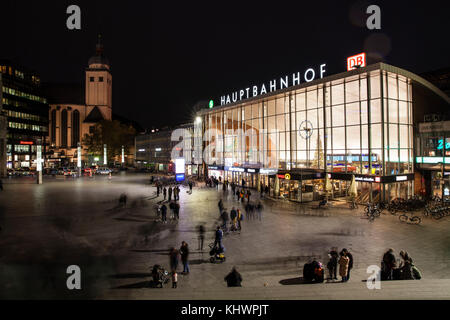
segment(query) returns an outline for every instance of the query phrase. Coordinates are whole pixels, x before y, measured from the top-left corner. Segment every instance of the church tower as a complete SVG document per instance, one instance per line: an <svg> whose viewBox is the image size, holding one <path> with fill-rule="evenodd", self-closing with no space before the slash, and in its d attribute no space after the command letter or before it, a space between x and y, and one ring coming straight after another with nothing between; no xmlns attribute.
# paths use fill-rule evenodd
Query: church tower
<svg viewBox="0 0 450 320"><path fill-rule="evenodd" d="M103 45L101 41L101 34L98 37L98 42L96 46L96 55L90 58L88 62L88 67L85 72L86 76L85 81L85 101L87 109L87 114L96 114L100 117L99 111L105 120L112 120L112 76L108 59L103 55Z"/></svg>

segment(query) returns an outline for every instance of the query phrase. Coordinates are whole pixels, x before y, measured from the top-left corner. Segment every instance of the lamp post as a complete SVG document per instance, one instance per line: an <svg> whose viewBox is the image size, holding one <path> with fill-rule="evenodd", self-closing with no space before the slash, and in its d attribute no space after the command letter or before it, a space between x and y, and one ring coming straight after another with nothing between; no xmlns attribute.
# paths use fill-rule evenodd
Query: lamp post
<svg viewBox="0 0 450 320"><path fill-rule="evenodd" d="M36 162L37 180L37 184L42 184L42 149L41 140L39 139L37 140L36 151Z"/></svg>

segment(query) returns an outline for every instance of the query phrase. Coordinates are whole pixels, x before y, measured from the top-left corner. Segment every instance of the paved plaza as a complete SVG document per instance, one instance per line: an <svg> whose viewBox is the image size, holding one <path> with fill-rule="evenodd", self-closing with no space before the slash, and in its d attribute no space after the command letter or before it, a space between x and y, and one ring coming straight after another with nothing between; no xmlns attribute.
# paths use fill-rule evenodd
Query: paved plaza
<svg viewBox="0 0 450 320"><path fill-rule="evenodd" d="M0 196L0 278L0 298L63 299L337 299L450 299L450 218L444 218L438 221L425 218L420 226L401 223L396 215L384 214L373 222L363 218L362 209L353 211L338 203L332 208L322 210L312 209L313 204L296 204L263 199L264 209L261 220L244 219L241 233L227 234L224 239L227 260L220 264L210 264L208 244L214 241L214 228L219 222L218 200L223 197L226 208L242 207L230 194L210 188L195 187L191 196L182 186L180 205L180 221L163 224L156 220L154 205L163 198L156 198L156 188L149 185L149 175L121 173L111 178L99 176L92 178L45 178L43 186L26 179L6 180ZM354 257L354 268L348 283L302 284L299 280L304 264L314 257L325 264L328 260L327 251L333 246L350 249ZM423 274L423 280L382 282L382 290L368 290L365 281L368 277L366 270L369 265L379 265L383 254L390 247L394 248L397 257L400 250L407 250ZM189 243L190 251L190 275L179 275L178 288L172 289L170 283L162 289L150 288L151 265L158 263L169 268L168 248L174 246L179 248L183 240ZM79 265L82 273L82 290L68 290L66 286L68 265ZM234 265L243 276L243 288L227 288L223 278ZM207 229L203 253L197 247L197 226L203 222ZM126 209L118 208L118 198L124 191L129 197ZM259 201L259 195L254 190L251 201Z"/></svg>

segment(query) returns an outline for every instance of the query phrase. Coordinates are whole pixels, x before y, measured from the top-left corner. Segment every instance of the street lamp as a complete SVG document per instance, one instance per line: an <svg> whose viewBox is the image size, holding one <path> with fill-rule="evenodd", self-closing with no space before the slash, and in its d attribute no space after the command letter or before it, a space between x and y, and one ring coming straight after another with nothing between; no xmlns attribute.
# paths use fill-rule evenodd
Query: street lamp
<svg viewBox="0 0 450 320"><path fill-rule="evenodd" d="M201 123L201 117L197 116L196 119L196 123L199 124Z"/></svg>

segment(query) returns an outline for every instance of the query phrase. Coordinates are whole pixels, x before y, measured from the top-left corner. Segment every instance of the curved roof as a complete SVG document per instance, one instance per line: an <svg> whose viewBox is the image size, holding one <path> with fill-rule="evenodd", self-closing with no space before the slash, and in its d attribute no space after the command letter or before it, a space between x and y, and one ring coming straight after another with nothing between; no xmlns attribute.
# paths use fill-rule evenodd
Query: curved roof
<svg viewBox="0 0 450 320"><path fill-rule="evenodd" d="M450 97L430 82L423 78L407 70L380 62L368 66L324 77L324 78L314 80L310 82L304 82L298 85L289 87L246 99L219 106L212 109L205 109L198 111L199 115L224 109L241 104L245 104L253 101L270 97L282 93L320 84L335 80L376 70L378 69L400 74L425 87L440 97L450 105Z"/></svg>

